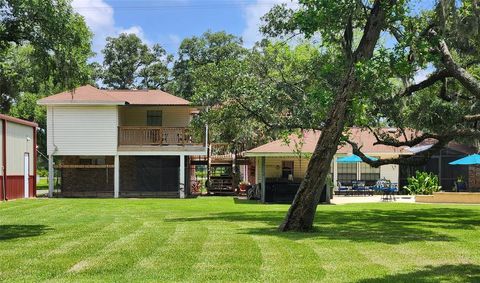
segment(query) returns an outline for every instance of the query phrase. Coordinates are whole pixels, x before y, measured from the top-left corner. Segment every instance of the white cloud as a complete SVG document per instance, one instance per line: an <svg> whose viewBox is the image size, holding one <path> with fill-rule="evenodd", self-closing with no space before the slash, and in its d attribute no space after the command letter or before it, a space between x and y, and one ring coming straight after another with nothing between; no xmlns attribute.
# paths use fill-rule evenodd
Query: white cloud
<svg viewBox="0 0 480 283"><path fill-rule="evenodd" d="M93 50L97 54L93 61L101 62L103 59L100 51L104 48L106 42L106 38L110 36L117 36L122 33L135 34L143 41L149 45L151 44L144 34L143 28L137 25L125 28L117 26L114 17L114 8L103 0L73 0L72 3L74 10L84 17L88 26L94 35L92 44Z"/></svg>
<svg viewBox="0 0 480 283"><path fill-rule="evenodd" d="M139 26L135 25L137 26L132 26L128 28L123 28L119 29L116 33L118 35L122 33L130 34L134 34L140 38L143 42L150 46L153 44L147 39L141 26Z"/></svg>
<svg viewBox="0 0 480 283"><path fill-rule="evenodd" d="M244 6L244 17L246 21L246 26L242 34L242 37L244 41L244 45L247 47L253 47L254 43L262 38L262 35L259 30L262 22L261 17L265 15L273 6L277 4L286 3L290 7L294 7L298 5L290 0L257 0L253 3Z"/></svg>
<svg viewBox="0 0 480 283"><path fill-rule="evenodd" d="M102 0L73 0L72 5L75 11L82 15L85 19L86 23L94 34L93 43L93 50L98 53L104 46L106 37L110 36L115 34L115 29L114 12L112 7Z"/></svg>

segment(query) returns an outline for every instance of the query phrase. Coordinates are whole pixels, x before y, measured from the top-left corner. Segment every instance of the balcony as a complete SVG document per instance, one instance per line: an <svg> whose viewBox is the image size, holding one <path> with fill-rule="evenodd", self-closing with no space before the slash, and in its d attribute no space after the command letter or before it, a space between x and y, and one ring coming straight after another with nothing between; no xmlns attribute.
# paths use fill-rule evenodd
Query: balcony
<svg viewBox="0 0 480 283"><path fill-rule="evenodd" d="M164 149L171 148L176 149L189 147L198 149L204 147L204 143L201 138L197 139L191 135L189 128L177 127L162 127L140 126L120 126L118 129L118 143L119 149L123 148L125 149L146 148L152 149L154 148L158 149L160 148Z"/></svg>

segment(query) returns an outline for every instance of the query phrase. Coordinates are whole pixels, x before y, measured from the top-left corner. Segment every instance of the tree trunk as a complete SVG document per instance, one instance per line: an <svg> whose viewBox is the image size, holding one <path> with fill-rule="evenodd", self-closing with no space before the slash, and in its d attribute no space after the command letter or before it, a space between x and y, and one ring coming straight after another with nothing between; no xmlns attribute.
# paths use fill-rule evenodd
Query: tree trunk
<svg viewBox="0 0 480 283"><path fill-rule="evenodd" d="M336 152L345 125L347 113L347 109L351 103L351 99L357 86L357 82L354 76L354 68L351 68L350 72L345 79L341 93L336 98L334 102L334 107L330 112L329 117L318 141L312 156L309 162L306 174L284 221L279 228L280 231L287 231L291 230L298 231L307 231L312 229L313 222L317 206L326 181L327 175L329 174L331 162Z"/></svg>
<svg viewBox="0 0 480 283"><path fill-rule="evenodd" d="M317 206L324 186L326 182L326 178L330 171L330 164L336 152L347 118L347 112L358 85L356 78L355 64L360 61L365 61L369 59L373 56L373 52L381 32L385 24L386 8L391 7L397 2L393 0L389 1L376 0L371 11L364 28L363 35L357 48L351 57L351 61L347 70L340 89L337 94L322 132L308 166L306 174L283 223L279 227L279 231L307 231L312 229Z"/></svg>

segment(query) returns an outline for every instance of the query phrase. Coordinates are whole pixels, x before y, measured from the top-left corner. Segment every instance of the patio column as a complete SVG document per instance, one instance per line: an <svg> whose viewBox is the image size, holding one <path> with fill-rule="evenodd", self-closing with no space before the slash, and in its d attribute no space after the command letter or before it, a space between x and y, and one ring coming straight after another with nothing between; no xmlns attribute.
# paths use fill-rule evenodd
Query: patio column
<svg viewBox="0 0 480 283"><path fill-rule="evenodd" d="M49 170L48 177L48 185L49 189L48 193L48 197L53 197L54 187L54 166L53 155L49 155L48 158L48 172Z"/></svg>
<svg viewBox="0 0 480 283"><path fill-rule="evenodd" d="M115 155L114 160L114 198L118 198L119 196L120 181L119 178L120 170L120 166L119 155Z"/></svg>
<svg viewBox="0 0 480 283"><path fill-rule="evenodd" d="M338 174L338 169L337 156L335 155L333 159L333 187L336 188L337 188Z"/></svg>
<svg viewBox="0 0 480 283"><path fill-rule="evenodd" d="M265 201L266 183L266 165L265 156L263 156L260 158L260 162L261 174L260 173L261 181L261 202L264 203Z"/></svg>
<svg viewBox="0 0 480 283"><path fill-rule="evenodd" d="M185 158L184 154L179 156L180 160L180 165L179 184L179 197L182 199L186 198L185 197Z"/></svg>

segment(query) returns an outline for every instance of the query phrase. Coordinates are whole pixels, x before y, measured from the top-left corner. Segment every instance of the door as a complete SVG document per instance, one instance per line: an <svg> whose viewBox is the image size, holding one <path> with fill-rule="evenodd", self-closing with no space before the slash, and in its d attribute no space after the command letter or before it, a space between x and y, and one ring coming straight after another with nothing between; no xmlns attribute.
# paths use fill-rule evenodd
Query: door
<svg viewBox="0 0 480 283"><path fill-rule="evenodd" d="M24 196L25 198L29 198L29 153L24 153Z"/></svg>

